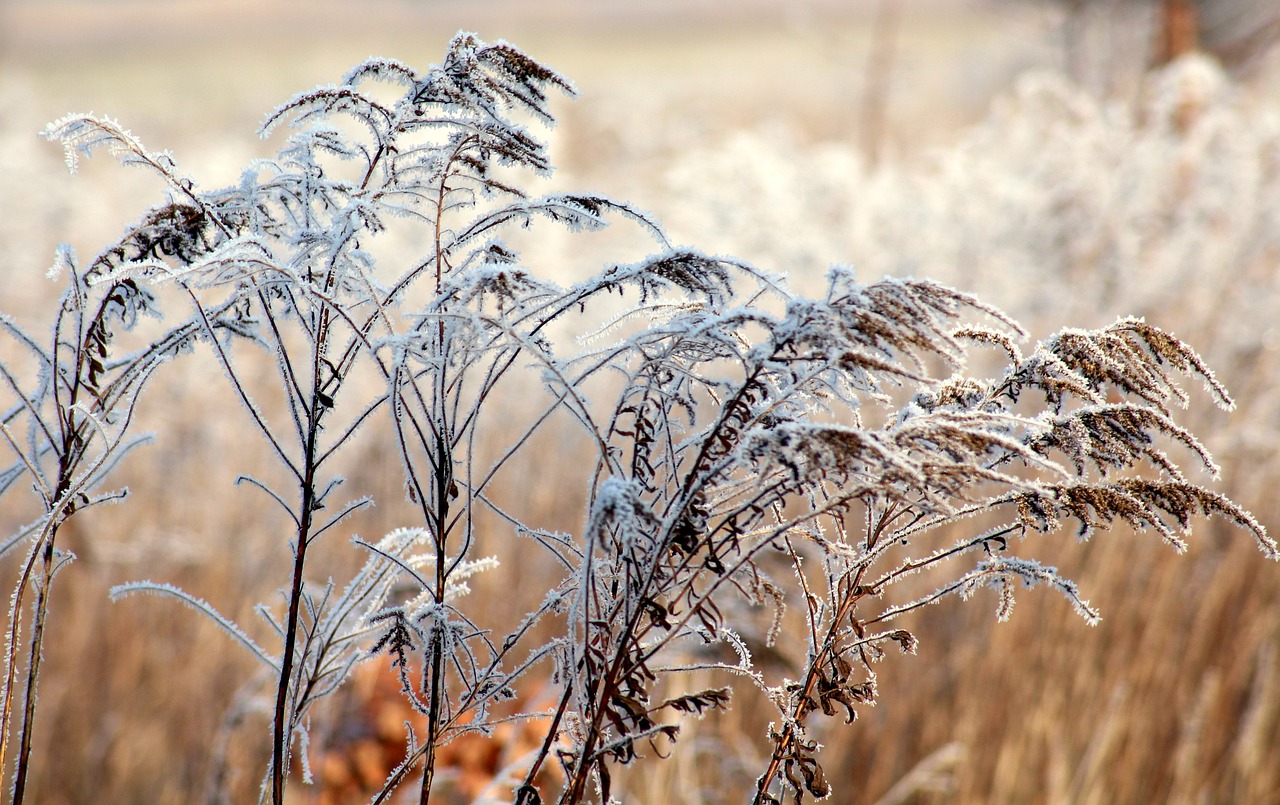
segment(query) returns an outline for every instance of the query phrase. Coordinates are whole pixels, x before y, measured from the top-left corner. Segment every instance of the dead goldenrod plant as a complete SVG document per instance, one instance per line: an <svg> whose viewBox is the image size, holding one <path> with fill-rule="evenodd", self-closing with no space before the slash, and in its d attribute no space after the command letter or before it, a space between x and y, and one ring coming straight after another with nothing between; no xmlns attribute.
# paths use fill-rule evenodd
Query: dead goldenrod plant
<svg viewBox="0 0 1280 805"><path fill-rule="evenodd" d="M831 794L808 724L820 715L848 720L876 696L875 662L891 647L912 654L918 642L897 620L929 604L993 587L1004 619L1020 585L1054 587L1091 623L1098 617L1071 581L1027 555L1024 535L1072 530L1083 538L1118 523L1155 533L1178 551L1197 517L1221 516L1241 526L1273 560L1280 552L1250 513L1194 480L1188 465L1216 472L1206 448L1173 418L1189 378L1224 408L1231 399L1193 350L1164 331L1133 317L1096 330L1065 329L1025 350L1019 325L973 297L927 280L887 279L863 285L847 268L832 268L821 296L797 299L766 271L670 244L657 224L624 204L593 195L527 195L519 171L550 172L545 149L524 124L551 121L545 93L571 85L510 45L458 35L440 65L419 73L398 62L371 59L334 84L297 95L269 117L265 129L291 128L277 157L249 164L237 185L209 192L112 121L78 114L48 127L73 160L98 148L163 176L169 196L83 269L68 251L61 262L69 286L48 345L3 322L22 355L4 359L4 439L15 461L0 477L0 492L35 491L39 511L5 546L26 551L10 612L2 730L16 801L24 801L42 644L52 632L45 602L55 573L70 557L57 543L58 528L80 509L120 497L103 484L133 440L135 404L146 380L177 354L218 364L244 410L232 413L275 459L275 467L242 475L245 492L266 496L286 530L291 569L278 604L259 605L266 636L257 638L198 598L165 583L142 581L116 587L115 598L143 591L175 597L206 613L255 656L274 682L264 707L273 735L260 798L280 805L294 770L305 778L314 704L343 685L359 663L389 661L420 724L406 729L404 757L372 801L383 802L412 777L428 802L443 745L522 717L546 726L540 746L505 771L517 803L610 801L613 766L679 746L681 720L726 708L735 684L757 687L777 711L754 793L757 804ZM595 231L612 216L631 221L653 237L655 253L569 284L526 264L503 234L542 223ZM368 438L385 438L377 455L399 466L413 517L378 541L350 535L351 515L374 502L358 490L347 499L335 460ZM526 615L511 623L489 624L466 597L477 574L538 551L550 560ZM585 504L578 531L557 532L520 515L521 487L537 474L579 491ZM316 542L346 532L364 564L342 583L314 578ZM534 460L529 447L552 422L571 425L582 438L571 460ZM518 683L548 677L556 695L545 711L512 712ZM899 582L927 570L947 580L921 597ZM558 792L538 783L552 763L564 772ZM752 651L782 649L793 656L757 664ZM996 368L967 372L972 350Z"/></svg>

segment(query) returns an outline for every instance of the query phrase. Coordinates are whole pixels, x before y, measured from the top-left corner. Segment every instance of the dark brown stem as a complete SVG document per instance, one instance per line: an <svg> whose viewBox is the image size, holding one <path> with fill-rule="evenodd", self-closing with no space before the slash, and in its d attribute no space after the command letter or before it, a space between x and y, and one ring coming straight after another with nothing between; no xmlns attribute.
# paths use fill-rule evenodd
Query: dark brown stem
<svg viewBox="0 0 1280 805"><path fill-rule="evenodd" d="M431 658L428 730L423 760L424 766L419 801L420 805L428 805L433 784L436 751L440 733L440 721L442 688L440 678L443 666L440 641L432 646Z"/></svg>
<svg viewBox="0 0 1280 805"><path fill-rule="evenodd" d="M446 371L441 368L434 394L435 403L438 407L438 417L436 422L434 472L435 478L433 522L436 554L434 595L437 611L442 612L447 580L446 532L448 528L450 492L453 486L452 467L452 449L444 394L447 383ZM420 798L420 805L427 805L434 780L436 749L440 738L443 704L444 640L437 638L430 646L430 676L428 724ZM446 266L442 243L441 221L444 203L445 183L442 179L437 202L435 241L436 257L435 296L439 296ZM436 328L436 353L443 358L447 348L444 320L439 319Z"/></svg>
<svg viewBox="0 0 1280 805"><path fill-rule="evenodd" d="M525 793L530 790L536 791L534 781L555 742L560 723L572 697L572 688L567 683L556 711L545 735L538 755L532 764L522 785L516 790L517 796L516 805L523 805L525 801Z"/></svg>
<svg viewBox="0 0 1280 805"><path fill-rule="evenodd" d="M55 567L55 543L60 526L74 510L72 505L55 503L56 508L50 512L47 535L43 535L43 547L26 564L18 593L13 603L9 652L9 672L5 690L3 730L4 740L0 744L0 762L4 758L7 747L13 694L14 672L23 594L31 580L31 573L38 556L42 565L36 600L24 693L24 702L13 791L13 805L20 805L25 799L36 704L36 696L48 607L48 593ZM65 501L72 486L74 470L86 439L68 414L63 422L59 481L52 500ZM68 411L75 405L80 387L78 382L72 389Z"/></svg>
<svg viewBox="0 0 1280 805"><path fill-rule="evenodd" d="M321 420L328 406L322 403L324 380L322 376L330 321L328 310L321 310L317 324L312 366L312 386L308 410L308 430L304 447L304 467L300 481L300 505L288 615L284 635L284 645L274 713L273 755L271 772L273 805L284 805L284 790L288 772L288 759L294 713L289 711L289 694L294 668L304 586L304 575L307 549L312 535L313 515L320 505L316 492ZM325 284L332 286L332 272Z"/></svg>
<svg viewBox="0 0 1280 805"><path fill-rule="evenodd" d="M42 571L40 580L37 584L35 610L28 661L28 671L25 683L25 697L13 793L13 805L20 805L25 799L25 787L27 783L36 703L36 691L41 662L48 603L48 593L54 569L54 541L57 531L55 527L41 552Z"/></svg>
<svg viewBox="0 0 1280 805"><path fill-rule="evenodd" d="M293 574L283 652L274 713L274 727L272 771L272 805L283 805L285 781L288 771L288 749L292 724L292 714L287 712L295 655L303 589L306 554L315 506L315 467L312 461L319 428L317 412L313 409L307 448L307 463L302 484L300 521L297 533Z"/></svg>
<svg viewBox="0 0 1280 805"><path fill-rule="evenodd" d="M865 593L861 592L860 584L866 569L860 567L838 609L832 617L826 633L824 645L817 651L807 670L803 687L797 698L793 716L775 740L775 747L768 766L757 782L756 791L751 805L762 805L770 787L796 738L794 725L802 722L812 712L805 703L813 701L813 692L821 677L819 670L830 655L839 650L836 639L839 625L850 617L858 601Z"/></svg>
<svg viewBox="0 0 1280 805"><path fill-rule="evenodd" d="M430 674L428 732L424 758L423 779L420 794L420 805L427 805L433 783L436 748L440 738L443 709L443 681L444 659L443 655L444 641L438 638L430 645ZM441 422L437 436L436 489L437 504L435 508L436 548L436 582L435 596L438 612L442 610L446 581L445 577L447 564L445 533L448 519L448 493L450 482L448 441Z"/></svg>

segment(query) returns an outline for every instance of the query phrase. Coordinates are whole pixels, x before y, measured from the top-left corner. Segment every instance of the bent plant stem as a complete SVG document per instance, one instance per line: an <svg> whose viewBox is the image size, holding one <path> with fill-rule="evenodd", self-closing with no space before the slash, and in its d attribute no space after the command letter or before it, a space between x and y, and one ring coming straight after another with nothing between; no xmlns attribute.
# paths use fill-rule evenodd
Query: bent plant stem
<svg viewBox="0 0 1280 805"><path fill-rule="evenodd" d="M25 787L27 782L36 704L36 689L42 657L43 642L48 606L48 591L54 570L54 543L58 530L58 526L50 525L47 535L43 539L44 547L37 551L41 565L40 577L36 584L36 601L28 659L28 668L24 688L24 702L13 791L13 804L18 805L25 800ZM11 711L13 676L12 670L16 657L11 653L9 663L11 668L6 690L5 712L6 724ZM17 612L21 607L20 595L14 604L15 613L11 627L13 631L12 645L16 647L18 617ZM34 555L23 578L23 589L32 581L30 573L36 560ZM7 745L7 728L5 733Z"/></svg>
<svg viewBox="0 0 1280 805"><path fill-rule="evenodd" d="M55 542L60 527L74 511L70 498L75 466L85 444L83 433L68 419L64 431L58 481L44 531L26 563L12 604L7 651L8 670L5 682L2 720L0 724L0 769L7 758L14 692L17 654L23 598L31 583L37 560L41 563L40 578L36 582L37 590L24 693L24 701L13 790L13 804L18 805L24 801L36 707L36 689L41 662L48 607L48 591L55 568ZM73 390L71 399L74 406L78 386Z"/></svg>
<svg viewBox="0 0 1280 805"><path fill-rule="evenodd" d="M7 763L12 709L20 633L22 602L33 572L38 552L33 552L26 561L11 607L5 650L6 673L3 691L3 706L0 715L0 768L4 768Z"/></svg>

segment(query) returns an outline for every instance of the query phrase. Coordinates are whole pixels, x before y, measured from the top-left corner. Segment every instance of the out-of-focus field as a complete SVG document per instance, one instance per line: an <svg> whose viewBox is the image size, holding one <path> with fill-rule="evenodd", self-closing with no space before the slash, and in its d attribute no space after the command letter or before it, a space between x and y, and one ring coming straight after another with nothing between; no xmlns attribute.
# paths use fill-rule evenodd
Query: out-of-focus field
<svg viewBox="0 0 1280 805"><path fill-rule="evenodd" d="M1063 17L1018 3L905 2L894 27L877 29L876 2L420 2L16 2L0 3L0 308L25 323L45 321L58 287L44 278L57 241L70 241L86 259L158 198L152 179L96 158L70 178L57 148L34 137L45 123L71 111L108 113L212 186L231 182L247 160L271 153L252 133L269 108L375 53L426 67L459 27L510 41L574 79L581 97L558 102L556 185L629 199L664 221L675 239L789 273L796 288L813 290L830 262L852 262L868 280L887 272L934 276L1002 306L1038 337L1067 324L1101 325L1126 312L1143 315L1198 347L1238 399L1235 413L1212 412L1201 395L1186 420L1220 458L1223 489L1275 530L1280 514L1280 116L1274 56L1238 80L1199 62L1142 77L1147 18L1094 18L1071 45L1089 68L1070 81ZM1108 534L1089 542L1035 540L1014 548L1059 565L1105 615L1090 629L1057 597L1024 591L1010 623L995 624L990 600L946 604L913 618L919 656L887 658L879 676L880 703L851 726L821 727L825 763L840 803L1280 802L1280 566L1262 561L1249 537L1214 522L1178 557L1152 535ZM238 803L256 792L269 737L261 714L234 708L255 670L240 650L193 614L164 601L106 602L108 586L138 577L176 583L245 623L282 582L287 556L284 522L233 479L268 456L228 435L241 412L218 375L179 371L155 387L148 406L166 415L160 438L124 468L133 499L78 522L70 544L80 558L58 578L42 685L33 790L40 803L218 801L207 793L226 782ZM676 757L622 778L627 802L736 802L763 766L764 728L746 699L728 715L691 724ZM538 580L510 564L476 585L498 618L540 598ZM868 65L891 29L895 47L886 55L880 165L866 160ZM551 474L528 480L528 508L549 526L574 530L581 519ZM350 463L359 485L398 500L395 458L367 439ZM394 505L360 515L353 528L375 536L398 525ZM346 543L333 539L329 567L343 568ZM6 534L23 516L0 502Z"/></svg>

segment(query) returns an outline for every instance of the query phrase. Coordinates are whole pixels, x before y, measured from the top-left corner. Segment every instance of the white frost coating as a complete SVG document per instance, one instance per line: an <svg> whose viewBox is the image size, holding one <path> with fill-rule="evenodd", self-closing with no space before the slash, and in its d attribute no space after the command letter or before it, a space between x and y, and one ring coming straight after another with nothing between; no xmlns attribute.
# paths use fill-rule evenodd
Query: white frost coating
<svg viewBox="0 0 1280 805"><path fill-rule="evenodd" d="M190 607L202 613L218 625L234 640L240 643L265 664L277 671L279 670L279 659L274 657L260 647L242 630L233 622L221 614L203 599L194 596L170 584L147 581L138 581L114 586L109 591L110 600L115 601L134 594L146 594L173 597Z"/></svg>
<svg viewBox="0 0 1280 805"><path fill-rule="evenodd" d="M648 215L600 195L532 195L519 177L550 172L549 153L523 123L549 120L546 92L569 89L565 80L513 49L461 34L442 63L420 74L397 62L371 58L337 83L299 94L266 120L285 140L275 158L252 163L235 186L206 192L112 121L75 115L49 127L74 161L98 148L161 173L169 193L82 269L68 249L57 258L70 285L49 348L0 323L41 366L33 382L0 377L16 394L5 420L5 443L20 459L0 474L0 492L33 478L49 499L45 524L111 498L96 489L128 447L138 388L168 359L181 353L216 362L243 408L226 443L257 436L273 466L241 477L270 501L286 571L282 600L255 609L283 650L270 655L200 599L153 581L117 587L114 598L142 591L175 597L207 615L277 672L270 782L282 790L293 746L305 753L312 704L342 686L358 664L378 658L397 674L408 703L432 723L422 738L442 745L464 729L486 733L523 683L550 665L555 729L539 762L560 757L578 789L607 797L606 763L628 762L653 739L674 740L678 720L727 706L726 689L685 689L713 669L764 689L777 711L771 732L778 799L831 796L808 725L825 716L851 719L878 697L874 664L893 645L914 652L915 636L884 624L924 606L994 588L999 619L1009 618L1017 586L1052 585L1092 624L1098 615L1057 570L1024 556L1049 542L1021 537L1074 529L1083 539L1116 525L1153 531L1180 550L1194 518L1222 515L1252 533L1266 556L1278 553L1258 522L1228 499L1189 481L1177 463L1188 455L1213 470L1208 451L1173 415L1190 400L1178 383L1197 377L1223 406L1230 400L1194 351L1139 319L1062 330L1023 352L1024 330L998 309L941 282L893 277L862 284L850 268L834 266L816 296L795 298L775 276L736 259L675 246ZM567 280L506 244L511 230L551 225L570 233L596 230L620 218L652 238L656 252ZM350 538L360 562L340 581L314 579L317 545L339 550L369 498L346 490L391 470L406 502L394 514L408 525L371 542ZM506 596L499 557L535 588L528 611L503 624L480 594ZM1098 126L1106 115L1058 87L1026 86L1026 100ZM539 528L534 482L556 494L547 506L584 505L577 529ZM884 228L912 227L910 247L930 248L933 198ZM160 312L160 340L126 355L116 336ZM815 218L777 241L800 255ZM976 349L1000 362L992 378L968 367ZM335 476L337 456L354 453L358 471ZM388 779L392 788L421 760L412 754ZM266 371L240 357L260 353Z"/></svg>

